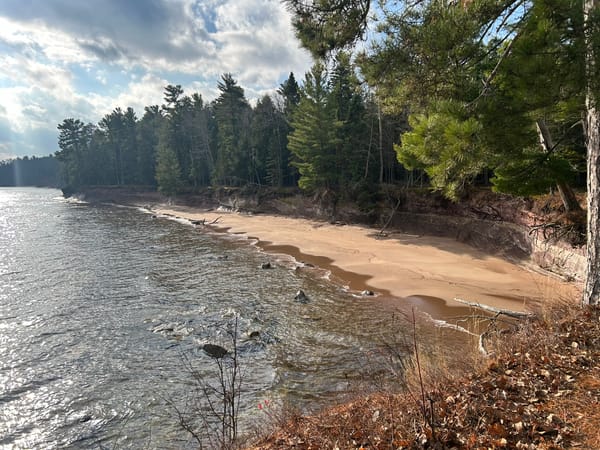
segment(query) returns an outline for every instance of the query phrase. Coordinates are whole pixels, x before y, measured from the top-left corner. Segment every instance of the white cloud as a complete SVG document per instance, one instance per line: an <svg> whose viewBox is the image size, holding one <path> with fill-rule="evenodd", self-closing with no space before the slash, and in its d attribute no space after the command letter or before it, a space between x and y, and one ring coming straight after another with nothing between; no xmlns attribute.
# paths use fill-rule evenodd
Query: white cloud
<svg viewBox="0 0 600 450"><path fill-rule="evenodd" d="M169 81L155 75L147 74L138 81L132 81L123 92L114 98L104 99L105 107L105 114L109 113L117 107L124 109L128 107L132 107L139 118L144 114L144 107L157 104L162 104L163 90Z"/></svg>
<svg viewBox="0 0 600 450"><path fill-rule="evenodd" d="M301 75L309 68L311 61L309 54L301 48L293 33L290 14L278 0L255 0L243 2L229 0L216 9L218 31L214 37L219 43L219 58L222 72L234 72L239 78L240 85L245 86L256 92L271 88L291 71Z"/></svg>
<svg viewBox="0 0 600 450"><path fill-rule="evenodd" d="M0 41L12 47L26 58L38 58L42 55L51 60L60 61L64 63L84 63L90 59L72 37L67 33L55 28L53 29L39 21L29 22L21 22L5 18L0 16Z"/></svg>
<svg viewBox="0 0 600 450"><path fill-rule="evenodd" d="M0 111L0 121L4 118L11 133L3 133L9 141L0 139L0 153L22 153L40 144L25 145L28 135L37 135L38 141L48 138L64 118L71 117L95 123L115 108L133 107L139 118L143 115L143 107L163 102L163 89L168 84L182 84L186 93L200 92L206 102L218 97L217 83L222 73L232 73L251 101L269 92L273 92L292 70L300 80L312 62L308 53L300 48L290 24L290 15L279 0L153 0L136 1L106 0L99 2L75 0L28 0L28 7L24 8L21 0L0 0L0 99L5 111Z"/></svg>
<svg viewBox="0 0 600 450"><path fill-rule="evenodd" d="M0 67L2 67L1 77L10 80L11 84L32 87L37 87L41 89L55 92L57 96L65 96L71 94L71 82L73 77L71 72L65 68L51 64L43 63L38 60L18 55L13 56L0 56Z"/></svg>

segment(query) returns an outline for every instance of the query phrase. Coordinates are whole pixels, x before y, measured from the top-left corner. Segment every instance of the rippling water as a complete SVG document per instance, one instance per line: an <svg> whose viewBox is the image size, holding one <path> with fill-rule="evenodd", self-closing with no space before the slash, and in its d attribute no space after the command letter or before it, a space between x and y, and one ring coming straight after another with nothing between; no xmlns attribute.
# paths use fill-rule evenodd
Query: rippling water
<svg viewBox="0 0 600 450"><path fill-rule="evenodd" d="M293 270L297 265L281 256L271 271L259 268L262 262L273 259L244 242L208 234L190 226L130 208L66 202L55 189L1 188L0 193L0 448L193 448L193 444L179 426L170 402L184 406L194 384L181 356L185 354L198 370L210 377L212 361L198 348L204 343L226 344L224 328L239 316L240 358L244 371L241 420L244 429L264 419L255 405L264 398L283 399L302 408L316 401L322 404L365 374L361 369L373 355L372 351L380 346L390 313L378 309L372 299L358 298L319 277L317 271ZM311 302L305 304L293 300L297 289L305 290Z"/></svg>

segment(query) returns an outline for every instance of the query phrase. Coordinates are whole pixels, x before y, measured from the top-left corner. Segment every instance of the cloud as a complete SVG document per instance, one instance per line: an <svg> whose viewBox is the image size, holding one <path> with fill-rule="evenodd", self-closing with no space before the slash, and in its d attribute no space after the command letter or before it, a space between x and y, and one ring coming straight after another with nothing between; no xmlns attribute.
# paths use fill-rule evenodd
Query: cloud
<svg viewBox="0 0 600 450"><path fill-rule="evenodd" d="M126 50L115 44L106 40L88 41L82 40L77 42L81 48L97 57L99 59L106 62L122 60L129 57Z"/></svg>
<svg viewBox="0 0 600 450"><path fill-rule="evenodd" d="M12 132L10 123L6 115L6 109L0 105L0 152L8 155L9 147L11 140L12 136ZM2 160L7 158L0 158Z"/></svg>
<svg viewBox="0 0 600 450"><path fill-rule="evenodd" d="M243 67L263 68L268 73L262 79L273 78L272 73L282 71L282 65L306 65L310 59L307 53L300 49L291 29L289 13L278 0L236 0L204 1L182 0L178 1L154 0L137 1L104 0L99 7L96 2L32 0L32 8L23 8L20 0L4 0L0 4L0 14L10 18L0 37L13 45L25 45L37 52L42 51L50 60L83 63L99 60L131 68L138 65L150 71L181 71L188 74L200 73L212 76L226 72L243 72ZM257 79L257 74L253 74L249 79Z"/></svg>
<svg viewBox="0 0 600 450"><path fill-rule="evenodd" d="M290 25L291 19L288 11L276 0L251 0L244 2L229 0L216 9L218 32L214 35L219 45L220 64L221 72L232 72L238 76L240 84L253 92L263 92L272 88L288 76L290 71L303 74L310 66L311 60L308 52L300 48Z"/></svg>
<svg viewBox="0 0 600 450"><path fill-rule="evenodd" d="M161 77L150 74L146 74L138 80L131 81L124 90L114 97L109 97L94 95L90 99L95 111L99 113L96 121L98 121L106 114L108 114L117 107L124 109L130 107L134 109L138 118L142 118L144 111L144 107L163 103L163 89L169 82Z"/></svg>
<svg viewBox="0 0 600 450"><path fill-rule="evenodd" d="M72 80L72 75L70 71L65 68L51 64L44 63L38 60L24 57L19 55L14 56L4 55L0 55L0 64L2 71L0 78L9 79L12 85L32 86L36 86L41 89L53 91L60 95L66 95Z"/></svg>
<svg viewBox="0 0 600 450"><path fill-rule="evenodd" d="M50 58L63 59L61 52L57 52L52 34L59 33L60 41L66 42L70 61L75 60L75 55L80 59L94 59L126 65L137 64L150 68L157 62L163 66L170 64L177 68L179 64L203 58L216 56L203 22L194 16L191 2L158 0L131 1L113 0L104 0L100 3L76 0L29 0L29 7L24 8L21 0L3 0L0 4L0 15L8 17L13 31L16 27L20 32L12 32L9 39L3 35L4 41L21 44L37 42Z"/></svg>
<svg viewBox="0 0 600 450"><path fill-rule="evenodd" d="M143 115L143 107L163 102L163 89L168 84L182 84L187 95L199 91L207 102L218 96L217 83L223 73L232 73L251 101L276 89L292 70L299 80L312 63L309 54L300 48L290 24L290 14L278 0L105 0L98 2L75 0L26 0L0 0L0 96L6 112L0 112L0 127L7 122L11 132L2 134L12 141L0 143L0 152L26 154L24 150L39 147L53 132L56 137L56 125L66 118L71 117L95 123L115 108L133 107L139 117Z"/></svg>

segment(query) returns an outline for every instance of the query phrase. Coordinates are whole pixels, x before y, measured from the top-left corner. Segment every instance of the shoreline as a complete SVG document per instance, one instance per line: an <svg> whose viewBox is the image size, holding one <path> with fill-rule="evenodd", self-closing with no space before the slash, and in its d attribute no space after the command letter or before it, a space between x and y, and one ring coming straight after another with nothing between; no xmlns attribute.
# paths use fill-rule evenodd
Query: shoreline
<svg viewBox="0 0 600 450"><path fill-rule="evenodd" d="M548 300L576 297L580 292L577 286L481 251L449 238L389 232L386 237L376 236L377 230L363 226L333 224L300 218L262 214L253 215L234 212L210 210L180 205L158 205L152 208L154 214L183 218L192 222L201 221L211 231L256 240L256 245L266 253L287 255L331 272L332 277L356 292L371 290L376 294L375 300L392 307L414 307L436 319L446 319L469 313L472 309L453 300L456 297L497 308L518 311L529 311L538 304Z"/></svg>

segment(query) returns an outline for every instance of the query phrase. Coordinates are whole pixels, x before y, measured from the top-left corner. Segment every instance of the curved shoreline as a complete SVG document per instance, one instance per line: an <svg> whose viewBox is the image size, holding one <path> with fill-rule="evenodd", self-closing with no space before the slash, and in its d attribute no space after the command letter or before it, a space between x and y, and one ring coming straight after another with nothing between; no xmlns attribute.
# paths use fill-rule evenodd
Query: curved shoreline
<svg viewBox="0 0 600 450"><path fill-rule="evenodd" d="M203 221L212 230L256 239L259 247L268 253L287 254L297 259L331 271L332 275L355 291L367 289L377 292L381 301L392 306L413 305L437 319L443 319L460 312L464 314L468 309L453 300L457 297L503 309L524 311L543 301L579 296L578 286L530 270L500 258L488 255L470 246L448 238L391 233L385 238L375 237L376 230L356 225L339 225L298 218L267 215L251 215L179 206L157 206L154 213L179 217L192 221Z"/></svg>

